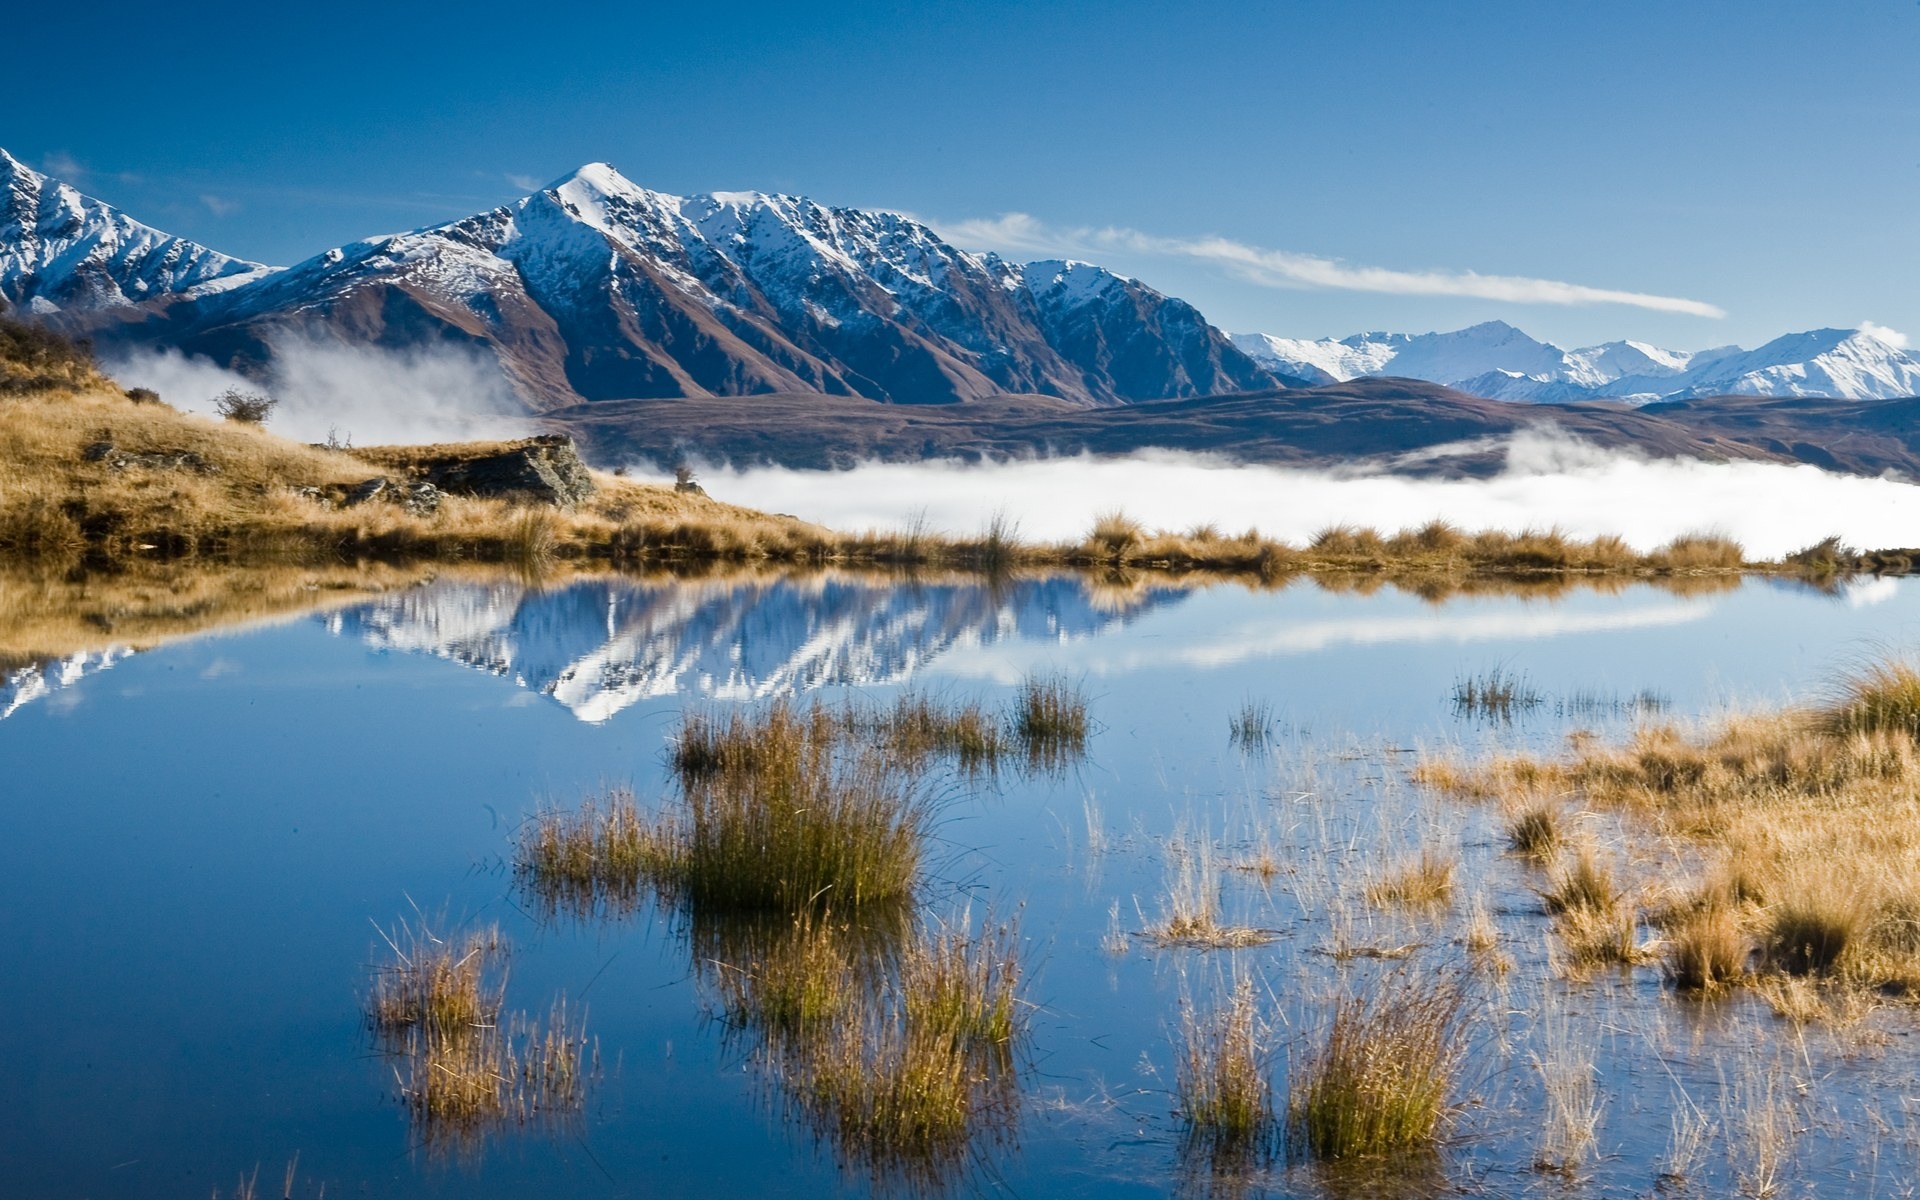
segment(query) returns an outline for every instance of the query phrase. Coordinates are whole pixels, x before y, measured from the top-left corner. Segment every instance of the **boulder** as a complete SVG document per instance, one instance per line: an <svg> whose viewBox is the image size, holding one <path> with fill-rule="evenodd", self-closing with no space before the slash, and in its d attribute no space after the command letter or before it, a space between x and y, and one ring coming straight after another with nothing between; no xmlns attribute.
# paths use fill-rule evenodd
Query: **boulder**
<svg viewBox="0 0 1920 1200"><path fill-rule="evenodd" d="M363 481L349 488L342 502L342 507L355 507L375 501L382 501L400 506L412 516L429 516L437 511L443 494L431 483L420 481L401 481L383 476L377 476Z"/></svg>
<svg viewBox="0 0 1920 1200"><path fill-rule="evenodd" d="M511 448L493 454L421 464L427 480L445 492L486 497L528 497L554 505L571 506L589 499L597 490L569 435L540 435L514 444Z"/></svg>
<svg viewBox="0 0 1920 1200"><path fill-rule="evenodd" d="M104 462L109 469L119 471L131 468L180 470L185 469L204 474L217 474L220 469L195 451L169 451L135 452L123 451L110 441L102 440L89 444L83 451L83 459L92 462Z"/></svg>

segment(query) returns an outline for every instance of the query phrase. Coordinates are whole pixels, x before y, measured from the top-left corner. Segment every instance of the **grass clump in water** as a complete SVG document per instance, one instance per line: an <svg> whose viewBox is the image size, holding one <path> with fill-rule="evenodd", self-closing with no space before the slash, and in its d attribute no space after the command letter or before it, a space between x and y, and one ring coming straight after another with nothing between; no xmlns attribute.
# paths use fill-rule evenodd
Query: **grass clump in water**
<svg viewBox="0 0 1920 1200"><path fill-rule="evenodd" d="M665 892L707 911L774 911L792 913L823 906L850 913L868 905L897 902L909 896L917 880L930 808L914 774L879 754L842 747L836 716L821 704L804 711L783 699L756 713L736 712L723 724L689 716L674 761L681 780L678 800L650 829L653 876Z"/></svg>
<svg viewBox="0 0 1920 1200"><path fill-rule="evenodd" d="M872 739L877 748L896 758L920 765L934 758L949 758L968 776L994 771L1008 748L1008 735L1001 720L976 699L949 705L923 694L907 691L890 705L867 708L849 707L843 715L850 735Z"/></svg>
<svg viewBox="0 0 1920 1200"><path fill-rule="evenodd" d="M1089 731L1088 702L1082 689L1063 676L1035 676L1026 677L1017 692L1010 724L1013 736L1024 750L1030 765L1046 768L1058 767L1083 754Z"/></svg>
<svg viewBox="0 0 1920 1200"><path fill-rule="evenodd" d="M1231 745L1238 749L1251 752L1264 750L1271 740L1274 720L1271 704L1265 700L1249 697L1229 719L1229 736Z"/></svg>
<svg viewBox="0 0 1920 1200"><path fill-rule="evenodd" d="M1509 848L1515 853L1541 860L1551 857L1563 842L1560 808L1549 801L1538 801L1515 808L1507 817L1506 830Z"/></svg>
<svg viewBox="0 0 1920 1200"><path fill-rule="evenodd" d="M1466 991L1459 978L1449 975L1427 976L1404 972L1391 975L1364 993L1341 992L1323 1025L1297 1054L1289 1071L1289 1097L1286 1126L1290 1153L1299 1158L1336 1161L1430 1149L1438 1143L1455 1077L1465 1053Z"/></svg>
<svg viewBox="0 0 1920 1200"><path fill-rule="evenodd" d="M843 1156L927 1187L938 1186L975 1155L983 1141L1010 1137L1019 1106L1014 1051L1025 1032L1027 1006L1020 996L1017 926L990 922L976 935L962 925L929 931L905 948L896 973L878 994L821 1026L818 1035L791 1044L782 1068L802 1113L833 1141Z"/></svg>
<svg viewBox="0 0 1920 1200"><path fill-rule="evenodd" d="M423 918L416 924L399 923L393 931L380 933L392 953L391 961L377 968L367 1003L369 1024L380 1035L390 1039L418 1029L444 1037L497 1024L504 991L504 979L498 967L506 955L506 944L496 925L485 926L457 939L441 938Z"/></svg>
<svg viewBox="0 0 1920 1200"><path fill-rule="evenodd" d="M1271 1152L1279 1130L1270 1081L1270 1024L1261 1014L1252 980L1241 977L1225 1004L1202 1016L1190 1002L1182 1005L1182 1035L1176 1062L1176 1091L1188 1149L1205 1151L1216 1175L1263 1161Z"/></svg>
<svg viewBox="0 0 1920 1200"><path fill-rule="evenodd" d="M496 926L486 926L456 940L440 937L423 921L382 934L392 959L376 968L366 1013L380 1052L396 1060L393 1069L399 1092L424 1146L434 1153L475 1151L498 1129L566 1118L579 1112L588 1082L598 1070L597 1052L587 1040L582 1022L569 1017L564 999L557 999L544 1023L504 1010L506 945Z"/></svg>
<svg viewBox="0 0 1920 1200"><path fill-rule="evenodd" d="M1427 848L1416 856L1402 861L1366 887L1365 895L1368 902L1381 907L1392 905L1425 908L1437 908L1450 902L1454 889L1456 862L1454 857Z"/></svg>
<svg viewBox="0 0 1920 1200"><path fill-rule="evenodd" d="M1736 983L1745 973L1749 950L1731 906L1718 896L1705 896L1669 922L1664 945L1664 970L1669 980L1681 990L1708 994L1718 992Z"/></svg>
<svg viewBox="0 0 1920 1200"><path fill-rule="evenodd" d="M658 829L643 817L631 789L616 787L597 797L590 796L574 811L551 808L539 810L521 829L514 855L515 874L545 913L565 912L582 918L621 915L633 911L641 901L643 882L660 871L671 850L660 842Z"/></svg>
<svg viewBox="0 0 1920 1200"><path fill-rule="evenodd" d="M1469 675L1456 680L1452 695L1452 702L1456 716L1507 722L1540 706L1545 698L1525 677L1504 667L1496 666L1480 676Z"/></svg>

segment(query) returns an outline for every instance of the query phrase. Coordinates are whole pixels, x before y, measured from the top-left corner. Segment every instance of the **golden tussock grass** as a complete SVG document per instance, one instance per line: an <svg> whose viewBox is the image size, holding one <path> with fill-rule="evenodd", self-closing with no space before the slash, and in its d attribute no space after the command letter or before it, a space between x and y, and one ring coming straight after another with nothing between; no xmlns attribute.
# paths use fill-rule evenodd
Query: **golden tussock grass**
<svg viewBox="0 0 1920 1200"><path fill-rule="evenodd" d="M1816 703L1775 712L1734 714L1691 729L1670 723L1644 725L1616 746L1578 739L1565 757L1506 756L1475 763L1424 763L1415 774L1428 785L1468 796L1513 800L1542 791L1575 794L1587 804L1624 811L1647 838L1675 837L1698 848L1713 865L1714 883L1666 922L1668 971L1680 986L1712 989L1740 981L1754 949L1762 976L1814 977L1833 985L1920 995L1920 760L1907 694L1920 670L1902 658L1867 663L1840 677ZM1549 905L1558 892L1599 894L1613 886L1569 875L1549 888Z"/></svg>
<svg viewBox="0 0 1920 1200"><path fill-rule="evenodd" d="M1429 849L1394 864L1367 885L1364 893L1367 900L1377 906L1397 905L1420 908L1439 908L1451 902L1454 888L1457 856Z"/></svg>
<svg viewBox="0 0 1920 1200"><path fill-rule="evenodd" d="M557 999L544 1021L504 1010L506 944L495 925L479 928L457 937L441 937L422 919L381 933L391 958L375 968L366 1015L379 1050L393 1059L394 1081L422 1144L433 1154L474 1152L494 1133L510 1127L564 1121L580 1111L587 1085L598 1070L597 1052L585 1036L583 1023L569 1015L564 999Z"/></svg>
<svg viewBox="0 0 1920 1200"><path fill-rule="evenodd" d="M1182 1001L1180 1040L1176 1047L1175 1090L1188 1153L1204 1153L1214 1175L1258 1164L1272 1152L1280 1128L1271 1085L1272 1025L1262 1010L1251 978L1238 978L1227 1000L1202 1013L1189 998Z"/></svg>
<svg viewBox="0 0 1920 1200"><path fill-rule="evenodd" d="M1320 1023L1296 1049L1288 1074L1289 1092L1286 1124L1289 1152L1298 1159L1345 1160L1420 1151L1438 1145L1456 1075L1466 1056L1466 987L1456 975L1395 971L1363 991L1341 991Z"/></svg>

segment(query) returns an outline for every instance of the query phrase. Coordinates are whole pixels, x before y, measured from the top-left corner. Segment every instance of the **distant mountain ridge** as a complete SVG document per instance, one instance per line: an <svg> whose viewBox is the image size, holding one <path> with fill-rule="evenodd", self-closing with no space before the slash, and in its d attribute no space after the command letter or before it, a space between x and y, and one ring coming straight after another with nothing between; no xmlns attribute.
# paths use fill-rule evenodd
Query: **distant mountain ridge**
<svg viewBox="0 0 1920 1200"><path fill-rule="evenodd" d="M803 198L742 191L681 198L641 188L604 163L591 164L516 202L448 224L338 247L283 270L245 263L159 233L6 158L16 197L54 195L58 205L15 203L27 215L0 238L0 295L28 300L72 330L108 343L171 347L244 370L263 371L286 335L319 336L396 349L448 343L495 358L531 412L599 400L811 392L895 403L950 403L1009 393L1040 394L1091 407L1283 386L1289 381L1249 359L1189 304L1092 264L1054 260L1022 265L952 247L925 225L895 213L827 207ZM75 265L66 245L103 247ZM55 211L60 240L49 237L46 211Z"/></svg>
<svg viewBox="0 0 1920 1200"><path fill-rule="evenodd" d="M1299 340L1260 334L1234 334L1234 343L1274 371L1327 383L1372 376L1398 376L1436 382L1462 392L1493 399L1557 403L1603 399L1640 404L1723 395L1874 400L1920 395L1920 357L1868 330L1822 329L1779 337L1751 351L1733 345L1692 352L1667 350L1637 341L1616 341L1570 351L1535 339L1505 322L1494 321L1447 333L1408 334L1368 333L1341 339Z"/></svg>

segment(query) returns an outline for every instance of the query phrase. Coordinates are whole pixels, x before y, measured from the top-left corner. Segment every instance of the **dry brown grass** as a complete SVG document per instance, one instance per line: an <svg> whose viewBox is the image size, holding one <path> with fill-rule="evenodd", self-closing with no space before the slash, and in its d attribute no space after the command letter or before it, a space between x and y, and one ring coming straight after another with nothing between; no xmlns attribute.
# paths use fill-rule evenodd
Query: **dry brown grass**
<svg viewBox="0 0 1920 1200"><path fill-rule="evenodd" d="M1382 907L1396 905L1428 909L1441 907L1452 901L1458 857L1427 848L1416 855L1397 862L1366 886L1364 895L1370 903Z"/></svg>
<svg viewBox="0 0 1920 1200"><path fill-rule="evenodd" d="M1919 674L1901 659L1867 664L1844 677L1818 703L1776 712L1734 714L1694 729L1669 723L1643 726L1619 745L1577 741L1565 758L1513 756L1476 763L1429 763L1416 772L1427 785L1475 797L1513 800L1542 792L1575 794L1590 805L1624 811L1645 838L1681 838L1714 864L1713 886L1668 921L1668 970L1683 987L1716 987L1740 980L1750 947L1759 947L1762 975L1810 976L1853 988L1920 995L1920 753L1906 695ZM1609 945L1625 945L1621 924L1610 924L1604 940L1598 928L1584 931ZM1597 891L1568 876L1549 890Z"/></svg>

